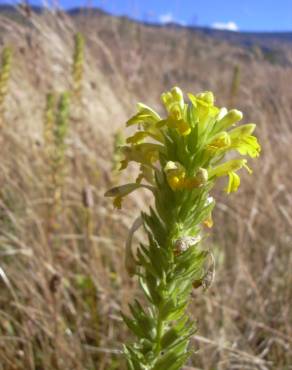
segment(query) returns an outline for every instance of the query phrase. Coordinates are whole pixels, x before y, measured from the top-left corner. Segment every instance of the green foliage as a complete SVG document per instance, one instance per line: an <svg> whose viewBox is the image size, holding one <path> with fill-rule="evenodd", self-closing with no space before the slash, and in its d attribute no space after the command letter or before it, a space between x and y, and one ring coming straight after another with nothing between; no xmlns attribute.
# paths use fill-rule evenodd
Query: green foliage
<svg viewBox="0 0 292 370"><path fill-rule="evenodd" d="M4 104L5 99L8 92L9 82L11 72L12 60L12 52L11 48L7 47L5 47L2 52L2 61L0 71L0 120L3 118Z"/></svg>
<svg viewBox="0 0 292 370"><path fill-rule="evenodd" d="M44 145L46 157L48 173L48 179L47 183L49 196L51 203L49 208L48 223L49 234L56 225L56 218L61 205L62 189L65 177L66 157L66 139L69 127L69 92L64 92L59 97L53 93L49 93L47 96L47 102L44 117Z"/></svg>
<svg viewBox="0 0 292 370"><path fill-rule="evenodd" d="M84 51L85 43L83 35L81 33L77 33L75 36L74 45L73 64L72 68L73 88L74 95L78 98L82 97L81 96L82 90L82 86L84 70Z"/></svg>
<svg viewBox="0 0 292 370"><path fill-rule="evenodd" d="M232 107L236 100L240 86L240 82L241 76L240 66L237 64L236 64L233 69L233 74L230 89L230 107L231 105Z"/></svg>
<svg viewBox="0 0 292 370"><path fill-rule="evenodd" d="M221 163L226 152L235 151L244 156L257 157L260 151L260 145L252 134L255 128L255 124L247 124L236 128L232 128L242 117L242 113L236 110L220 109L214 105L214 95L210 92L204 92L195 96L189 93L190 104L185 103L181 90L176 87L161 96L168 116L164 119L144 104L138 104L138 113L127 122L128 126L137 124L139 128L135 134L127 139L128 145L121 148L125 158L120 162L123 170L131 160L140 164L140 173L135 183L118 186L108 191L105 195L115 197L114 205L120 209L123 197L136 190L143 187L153 192L155 208L150 207L149 212L141 214L141 220L148 238L148 245L140 245L135 256L131 249L132 234L127 245L127 267L131 261L131 273L136 273L148 304L147 308L136 300L130 307L131 316L122 315L125 323L138 340L134 343L126 345L124 350L128 363L128 368L132 370L179 370L190 355L188 348L190 338L194 332L194 325L187 315L187 309L192 289L202 286L207 289L214 276L214 259L210 251L205 250L200 246L202 225L212 226L211 213L216 201L209 195L218 177L229 176L229 181L225 191L229 193L238 190L240 180L237 171L244 167L250 172L246 158L237 158ZM136 220L131 231L133 233L139 225ZM145 142L149 137L151 142Z"/></svg>
<svg viewBox="0 0 292 370"><path fill-rule="evenodd" d="M122 159L121 147L125 144L125 141L123 133L121 130L117 130L114 135L113 149L112 166L112 171L115 172L119 169L120 163Z"/></svg>

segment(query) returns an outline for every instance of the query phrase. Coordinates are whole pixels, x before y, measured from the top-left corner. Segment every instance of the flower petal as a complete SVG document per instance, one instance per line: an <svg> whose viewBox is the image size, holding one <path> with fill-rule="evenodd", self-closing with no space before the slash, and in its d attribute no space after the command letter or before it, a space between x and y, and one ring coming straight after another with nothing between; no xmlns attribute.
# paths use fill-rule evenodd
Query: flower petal
<svg viewBox="0 0 292 370"><path fill-rule="evenodd" d="M228 194L232 192L236 192L237 191L240 184L240 177L236 173L232 171L233 172L229 172L229 181L227 187L226 186L225 190Z"/></svg>

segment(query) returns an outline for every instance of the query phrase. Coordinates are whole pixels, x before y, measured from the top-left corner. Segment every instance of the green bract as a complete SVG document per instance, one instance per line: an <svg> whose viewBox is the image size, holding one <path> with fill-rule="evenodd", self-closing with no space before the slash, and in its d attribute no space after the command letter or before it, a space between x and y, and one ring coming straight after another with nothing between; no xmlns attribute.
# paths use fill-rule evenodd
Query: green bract
<svg viewBox="0 0 292 370"><path fill-rule="evenodd" d="M154 207L150 207L149 213L142 213L140 218L136 220L130 232L126 247L126 266L130 274L136 274L148 303L147 309L137 301L130 306L131 317L123 316L125 322L137 338L136 343L124 347L130 370L175 370L181 368L189 356L188 346L189 340L194 331L193 325L186 312L191 290L201 286L207 289L214 274L214 260L211 253L200 247L202 225L212 226L211 212L215 204L214 200L209 194L217 179L226 175L229 180L225 189L227 193L235 192L240 184L240 178L237 172L244 167L250 172L246 158L237 158L222 162L224 155L230 151L254 158L260 154L260 145L252 134L255 128L255 124L246 124L238 127L234 127L242 118L242 113L234 109L229 111L225 108L219 108L214 105L214 95L210 92L204 92L197 95L189 94L190 104L184 101L183 93L177 86L162 95L162 100L167 112L166 118L162 118L150 108L143 104L138 104L138 113L127 122L127 126L138 125L137 132L126 140L129 145L121 147L124 157L121 163L121 169L125 169L130 161L138 162L140 169L140 173L135 183L119 186L108 191L105 195L114 197L114 205L119 208L124 197L133 191L143 187L151 190L154 196ZM136 253L131 250L132 235L142 224L148 236L148 245L140 245Z"/></svg>

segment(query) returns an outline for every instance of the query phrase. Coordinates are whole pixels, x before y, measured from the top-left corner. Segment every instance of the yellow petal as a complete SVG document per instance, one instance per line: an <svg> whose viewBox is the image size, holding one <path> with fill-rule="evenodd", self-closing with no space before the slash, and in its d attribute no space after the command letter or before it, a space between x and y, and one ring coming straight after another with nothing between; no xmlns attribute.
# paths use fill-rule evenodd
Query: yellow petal
<svg viewBox="0 0 292 370"><path fill-rule="evenodd" d="M164 168L164 171L166 175L168 183L172 190L174 191L182 189L184 186L185 174L185 169L179 162L175 162L169 161Z"/></svg>
<svg viewBox="0 0 292 370"><path fill-rule="evenodd" d="M191 128L188 123L183 120L180 120L177 124L177 128L180 133L182 136L186 136L190 134L191 130Z"/></svg>
<svg viewBox="0 0 292 370"><path fill-rule="evenodd" d="M228 194L232 192L236 192L237 191L240 184L240 177L233 171L228 174L229 176L229 180L228 185L225 189L225 190Z"/></svg>
<svg viewBox="0 0 292 370"><path fill-rule="evenodd" d="M241 125L240 126L229 131L228 132L232 140L233 139L252 134L256 127L256 125L251 123L247 124Z"/></svg>
<svg viewBox="0 0 292 370"><path fill-rule="evenodd" d="M210 228L212 227L214 223L212 217L212 215L210 214L207 219L204 220L203 223L206 227Z"/></svg>
<svg viewBox="0 0 292 370"><path fill-rule="evenodd" d="M183 118L184 103L184 99L182 91L178 87L174 87L171 91L161 94L161 98L170 117L175 120L179 120Z"/></svg>
<svg viewBox="0 0 292 370"><path fill-rule="evenodd" d="M233 159L217 166L209 170L208 173L210 178L214 176L218 177L227 175L231 172L236 171L242 168L242 167L246 167L249 171L250 169L246 166L247 160L245 159Z"/></svg>
<svg viewBox="0 0 292 370"><path fill-rule="evenodd" d="M231 142L229 134L227 132L223 131L224 132L219 133L213 137L212 141L207 145L207 149L213 151L219 150L222 149L226 149L230 146Z"/></svg>

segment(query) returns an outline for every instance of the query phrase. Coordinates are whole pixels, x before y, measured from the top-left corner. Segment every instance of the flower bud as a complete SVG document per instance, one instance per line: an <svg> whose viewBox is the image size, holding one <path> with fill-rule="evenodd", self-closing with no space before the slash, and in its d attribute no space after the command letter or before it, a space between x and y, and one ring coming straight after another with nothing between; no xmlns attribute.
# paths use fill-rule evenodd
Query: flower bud
<svg viewBox="0 0 292 370"><path fill-rule="evenodd" d="M185 169L179 162L175 162L169 161L164 168L164 171L166 175L168 184L169 184L170 188L174 191L182 189L184 187L185 173Z"/></svg>
<svg viewBox="0 0 292 370"><path fill-rule="evenodd" d="M175 255L177 256L186 251L192 246L196 245L197 244L201 241L201 235L194 237L189 236L183 237L180 238L175 241L174 250Z"/></svg>
<svg viewBox="0 0 292 370"><path fill-rule="evenodd" d="M232 109L234 110L230 110L221 120L217 121L216 126L214 126L218 129L215 131L220 131L224 130L241 120L243 116L242 112L238 111L240 110Z"/></svg>
<svg viewBox="0 0 292 370"><path fill-rule="evenodd" d="M184 184L185 188L189 189L190 190L194 188L198 188L206 184L208 180L208 172L207 170L203 168L199 168L195 176L196 177L186 179Z"/></svg>
<svg viewBox="0 0 292 370"><path fill-rule="evenodd" d="M215 101L213 93L209 91L205 91L205 92L200 93L196 95L197 98L205 102L209 105L214 105L214 101Z"/></svg>

